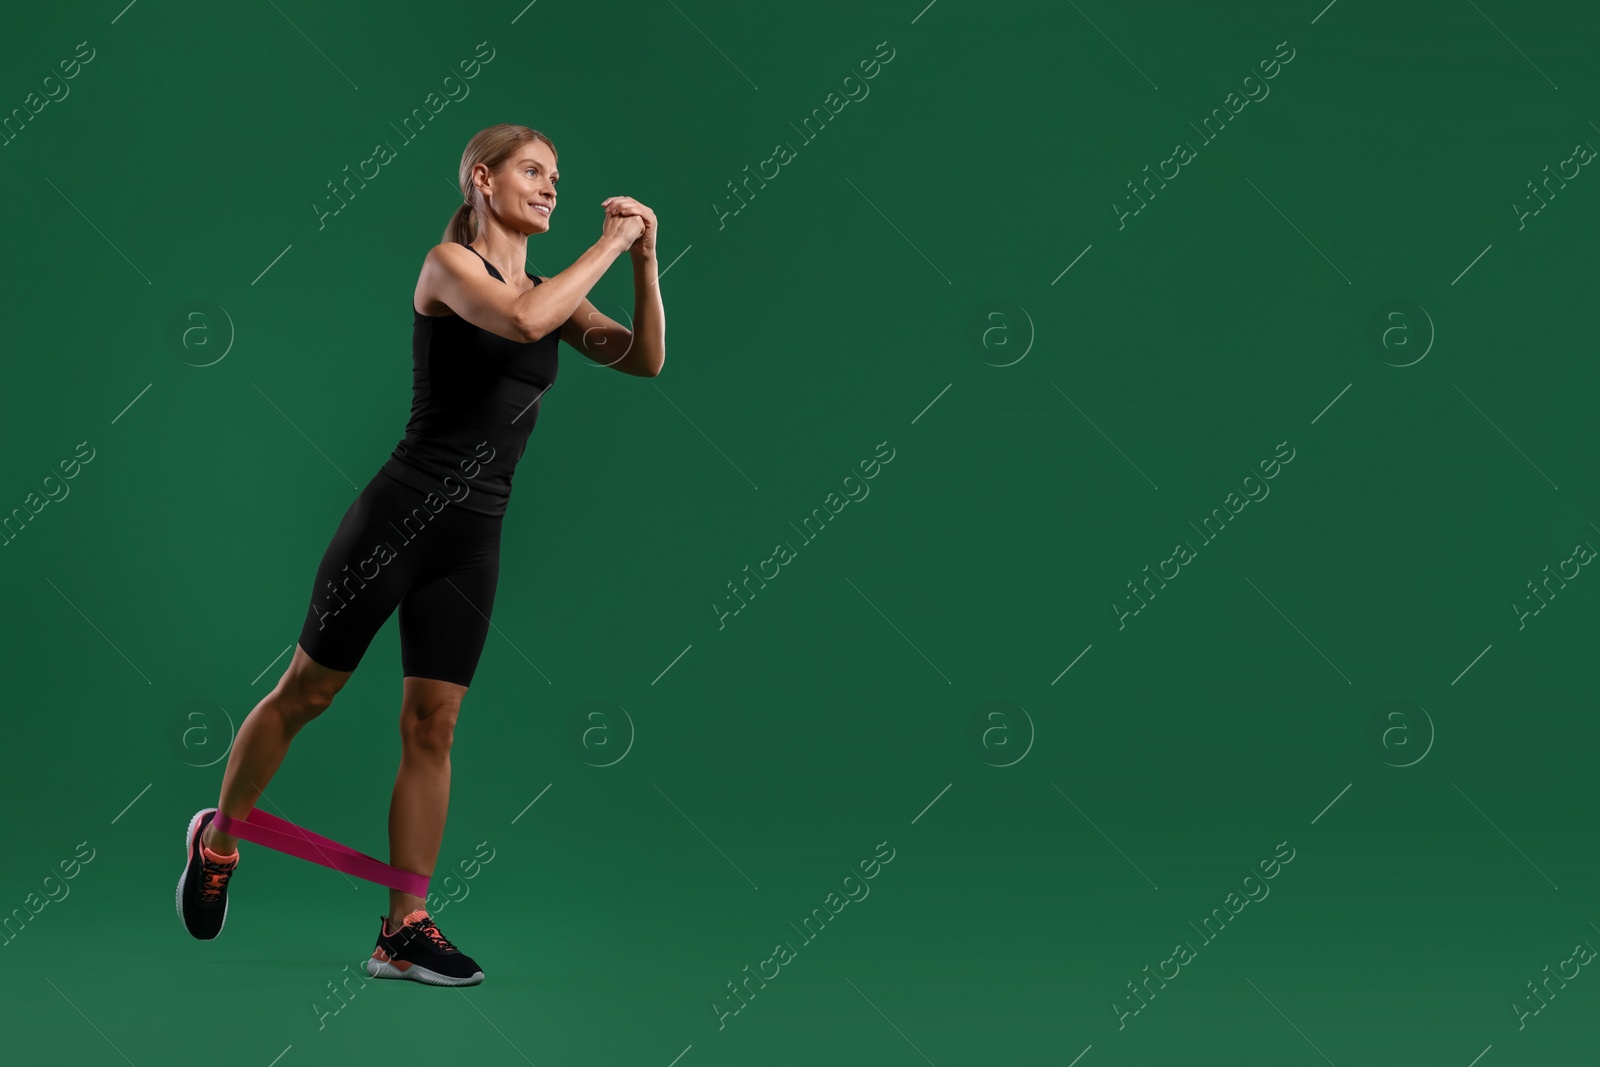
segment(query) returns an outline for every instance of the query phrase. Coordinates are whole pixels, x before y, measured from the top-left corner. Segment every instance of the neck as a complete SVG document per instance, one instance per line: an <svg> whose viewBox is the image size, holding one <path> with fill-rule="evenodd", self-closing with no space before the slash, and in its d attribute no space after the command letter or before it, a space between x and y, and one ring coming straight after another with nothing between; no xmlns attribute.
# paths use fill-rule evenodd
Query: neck
<svg viewBox="0 0 1600 1067"><path fill-rule="evenodd" d="M527 258L527 235L507 228L491 217L470 242L507 280L521 277L526 268Z"/></svg>

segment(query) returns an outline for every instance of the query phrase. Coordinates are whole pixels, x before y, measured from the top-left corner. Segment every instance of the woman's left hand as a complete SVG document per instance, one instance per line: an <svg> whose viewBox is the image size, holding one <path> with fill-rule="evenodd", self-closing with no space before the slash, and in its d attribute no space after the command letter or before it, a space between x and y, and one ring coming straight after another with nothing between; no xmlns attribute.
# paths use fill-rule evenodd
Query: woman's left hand
<svg viewBox="0 0 1600 1067"><path fill-rule="evenodd" d="M612 196L603 201L603 205L608 214L633 215L640 217L645 223L644 233L629 247L629 252L637 256L654 256L656 252L657 220L655 213L648 207L633 198L625 196Z"/></svg>

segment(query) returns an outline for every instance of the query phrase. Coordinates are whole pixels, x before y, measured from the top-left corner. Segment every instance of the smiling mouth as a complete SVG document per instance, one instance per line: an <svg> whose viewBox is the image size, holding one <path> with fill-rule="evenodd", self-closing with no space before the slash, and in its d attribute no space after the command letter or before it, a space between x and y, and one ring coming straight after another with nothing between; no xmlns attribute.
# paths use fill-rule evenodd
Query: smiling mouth
<svg viewBox="0 0 1600 1067"><path fill-rule="evenodd" d="M539 212L547 217L550 215L553 209L548 205L537 204L532 205L534 210Z"/></svg>

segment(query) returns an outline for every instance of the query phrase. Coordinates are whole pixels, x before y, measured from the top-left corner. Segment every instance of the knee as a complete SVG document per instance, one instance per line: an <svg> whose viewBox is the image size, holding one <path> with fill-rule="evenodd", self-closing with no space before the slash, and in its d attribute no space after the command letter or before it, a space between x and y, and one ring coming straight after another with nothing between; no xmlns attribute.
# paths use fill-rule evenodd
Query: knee
<svg viewBox="0 0 1600 1067"><path fill-rule="evenodd" d="M331 704L342 685L342 681L330 680L314 680L304 677L286 676L280 686L278 708L281 715L291 727L298 729L321 715Z"/></svg>
<svg viewBox="0 0 1600 1067"><path fill-rule="evenodd" d="M404 748L408 753L436 758L448 757L453 740L453 733L459 714L460 700L451 698L442 698L405 708L402 715L401 729Z"/></svg>

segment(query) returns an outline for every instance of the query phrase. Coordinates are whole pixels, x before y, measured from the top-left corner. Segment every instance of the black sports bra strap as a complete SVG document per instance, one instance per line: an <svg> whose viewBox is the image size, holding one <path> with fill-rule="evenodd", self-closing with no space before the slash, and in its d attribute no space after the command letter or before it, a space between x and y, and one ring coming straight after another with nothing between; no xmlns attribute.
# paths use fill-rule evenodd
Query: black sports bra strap
<svg viewBox="0 0 1600 1067"><path fill-rule="evenodd" d="M504 281L504 279L493 265L474 248L470 245L464 245L471 250L484 262L489 273L498 280Z"/></svg>
<svg viewBox="0 0 1600 1067"><path fill-rule="evenodd" d="M504 282L504 279L493 265L474 248L470 245L465 245L485 263L486 267L495 278ZM542 280L532 273L525 270L525 274L537 285L542 284Z"/></svg>

